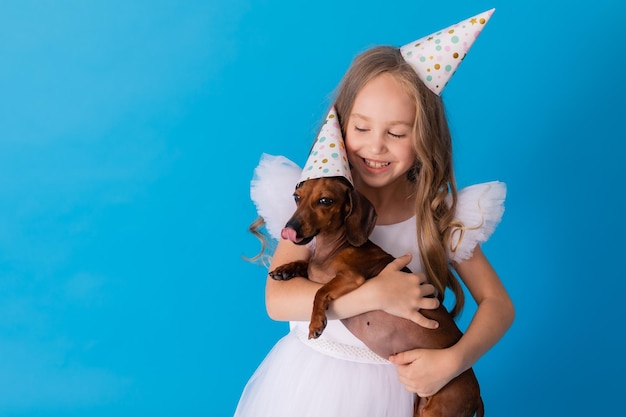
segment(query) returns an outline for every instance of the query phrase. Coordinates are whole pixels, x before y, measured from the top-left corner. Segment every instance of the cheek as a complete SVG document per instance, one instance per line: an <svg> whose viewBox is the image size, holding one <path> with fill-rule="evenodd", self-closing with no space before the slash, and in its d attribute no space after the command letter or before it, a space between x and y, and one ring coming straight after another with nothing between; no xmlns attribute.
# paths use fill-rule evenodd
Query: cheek
<svg viewBox="0 0 626 417"><path fill-rule="evenodd" d="M348 158L350 158L358 149L358 141L357 141L352 137L350 135L346 135L344 141Z"/></svg>
<svg viewBox="0 0 626 417"><path fill-rule="evenodd" d="M409 140L405 142L399 143L394 147L394 153L400 157L404 160L409 161L412 163L418 158L415 152L412 144Z"/></svg>

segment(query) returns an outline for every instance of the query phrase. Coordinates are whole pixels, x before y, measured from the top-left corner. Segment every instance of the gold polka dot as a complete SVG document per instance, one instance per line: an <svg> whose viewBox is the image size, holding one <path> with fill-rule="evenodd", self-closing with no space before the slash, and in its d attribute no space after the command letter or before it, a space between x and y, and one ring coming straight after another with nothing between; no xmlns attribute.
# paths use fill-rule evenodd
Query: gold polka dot
<svg viewBox="0 0 626 417"><path fill-rule="evenodd" d="M454 33L454 29L450 29L452 30L448 30L450 31L447 33L452 34Z"/></svg>
<svg viewBox="0 0 626 417"><path fill-rule="evenodd" d="M459 57L459 55L456 51L454 54L453 52L453 58L455 58L455 59Z"/></svg>
<svg viewBox="0 0 626 417"><path fill-rule="evenodd" d="M334 114L331 114L327 117L330 119L334 118L335 117Z"/></svg>
<svg viewBox="0 0 626 417"><path fill-rule="evenodd" d="M482 17L479 21L480 24L485 24L486 20L483 18Z"/></svg>
<svg viewBox="0 0 626 417"><path fill-rule="evenodd" d="M331 143L329 146L331 148L333 148L337 145L335 143Z"/></svg>
<svg viewBox="0 0 626 417"><path fill-rule="evenodd" d="M435 70L439 70L440 68L440 64L435 64L434 66Z"/></svg>
<svg viewBox="0 0 626 417"><path fill-rule="evenodd" d="M323 162L324 164L328 162L328 158L327 160L326 158L322 160L322 164Z"/></svg>

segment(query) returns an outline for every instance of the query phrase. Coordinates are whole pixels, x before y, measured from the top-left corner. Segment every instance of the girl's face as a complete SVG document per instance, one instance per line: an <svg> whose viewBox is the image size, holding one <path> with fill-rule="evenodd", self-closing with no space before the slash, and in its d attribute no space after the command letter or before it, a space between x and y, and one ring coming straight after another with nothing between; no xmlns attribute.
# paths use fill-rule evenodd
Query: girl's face
<svg viewBox="0 0 626 417"><path fill-rule="evenodd" d="M365 185L376 188L383 187L401 181L406 182L406 173L414 164L416 158L413 147L415 133L413 128L415 120L416 106L414 102L394 76L384 73L369 81L357 95L346 127L346 147L353 174L363 181Z"/></svg>

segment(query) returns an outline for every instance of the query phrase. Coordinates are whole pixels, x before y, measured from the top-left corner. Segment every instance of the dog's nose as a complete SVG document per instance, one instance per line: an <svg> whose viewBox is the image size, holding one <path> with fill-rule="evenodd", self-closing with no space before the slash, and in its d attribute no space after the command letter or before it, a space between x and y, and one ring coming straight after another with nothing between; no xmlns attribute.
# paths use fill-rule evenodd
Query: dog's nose
<svg viewBox="0 0 626 417"><path fill-rule="evenodd" d="M297 218L293 217L290 219L289 219L285 226L285 228L290 229L297 231L301 229L301 223Z"/></svg>

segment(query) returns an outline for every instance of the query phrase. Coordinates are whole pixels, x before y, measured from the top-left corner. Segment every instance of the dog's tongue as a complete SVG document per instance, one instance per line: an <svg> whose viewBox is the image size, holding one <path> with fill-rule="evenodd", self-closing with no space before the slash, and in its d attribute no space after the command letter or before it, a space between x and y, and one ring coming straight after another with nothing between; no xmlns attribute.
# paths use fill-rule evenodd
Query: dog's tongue
<svg viewBox="0 0 626 417"><path fill-rule="evenodd" d="M292 228L283 228L281 232L281 238L289 240L295 243L297 243L302 240L297 237L297 232Z"/></svg>

